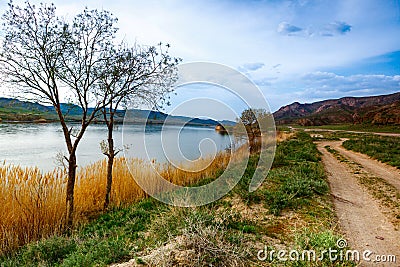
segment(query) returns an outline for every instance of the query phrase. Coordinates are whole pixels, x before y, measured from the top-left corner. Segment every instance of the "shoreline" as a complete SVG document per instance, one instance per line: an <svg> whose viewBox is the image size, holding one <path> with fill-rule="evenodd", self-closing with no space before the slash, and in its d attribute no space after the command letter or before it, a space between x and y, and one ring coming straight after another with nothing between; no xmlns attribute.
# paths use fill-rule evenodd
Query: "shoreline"
<svg viewBox="0 0 400 267"><path fill-rule="evenodd" d="M4 120L0 120L0 124L53 124L58 123L60 122L56 120L54 121L18 121ZM171 123L157 122L151 121L146 123L146 125L161 125L176 126L180 126L183 124L175 123ZM211 124L188 123L187 123L183 126L188 126L209 127L215 127L215 125ZM141 125L144 123L142 122L131 122L127 123L122 121L117 121L116 120L115 125L125 125L123 124L132 125ZM71 120L73 121L65 121L68 123L78 124L81 122L76 120ZM94 122L90 125L94 124L93 125L105 124L105 122L99 121L98 122Z"/></svg>

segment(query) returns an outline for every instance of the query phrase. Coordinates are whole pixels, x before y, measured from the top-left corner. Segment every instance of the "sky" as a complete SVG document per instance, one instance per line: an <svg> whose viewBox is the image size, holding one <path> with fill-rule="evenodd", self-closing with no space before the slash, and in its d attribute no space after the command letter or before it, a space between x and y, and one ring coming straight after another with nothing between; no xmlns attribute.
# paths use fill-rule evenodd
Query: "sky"
<svg viewBox="0 0 400 267"><path fill-rule="evenodd" d="M54 0L59 15L71 18L85 7L109 10L119 19L118 25L119 29L118 37L132 44L154 45L160 42L171 44L170 55L183 58L183 63L200 61L222 64L241 72L245 75L261 90L269 104L271 111L296 101L303 103L347 96L364 96L394 93L400 91L400 0L343 0L339 1L283 0L230 0L205 0L195 1L173 0L155 1L91 0L87 1L75 0L66 1ZM177 90L177 95L172 97L172 106L166 109L171 112L184 100L194 96L202 97L217 96L222 100L230 99L234 109L242 105L223 89L213 86L190 86ZM191 115L190 104L189 108L181 109L179 114ZM5 0L0 1L0 10L3 14L6 7ZM221 119L223 115L204 115Z"/></svg>

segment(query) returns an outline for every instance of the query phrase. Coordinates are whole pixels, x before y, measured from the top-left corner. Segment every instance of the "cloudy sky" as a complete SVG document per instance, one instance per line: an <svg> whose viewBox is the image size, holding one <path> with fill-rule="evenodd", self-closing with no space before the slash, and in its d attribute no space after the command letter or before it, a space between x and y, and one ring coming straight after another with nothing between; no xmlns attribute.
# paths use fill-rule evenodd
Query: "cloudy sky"
<svg viewBox="0 0 400 267"><path fill-rule="evenodd" d="M266 0L230 1L226 0L178 1L171 0L153 1L94 0L90 1L72 0L68 1L54 0L60 15L72 17L84 7L110 10L119 20L119 37L130 43L155 44L160 41L170 43L172 55L183 58L183 62L204 61L214 62L227 65L245 74L262 90L273 111L284 105L297 101L302 102L310 102L330 98L386 94L400 91L400 1L396 0L375 1L367 0L318 1L304 0ZM205 97L213 93L214 88L205 88L199 85L199 91L193 94ZM175 102L185 99L183 89ZM4 0L1 0L0 9L5 10Z"/></svg>

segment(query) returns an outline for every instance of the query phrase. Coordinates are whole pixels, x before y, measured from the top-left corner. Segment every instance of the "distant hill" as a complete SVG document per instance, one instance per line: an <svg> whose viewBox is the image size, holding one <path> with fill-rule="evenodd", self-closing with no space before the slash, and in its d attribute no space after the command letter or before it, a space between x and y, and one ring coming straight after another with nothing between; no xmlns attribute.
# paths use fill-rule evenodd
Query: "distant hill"
<svg viewBox="0 0 400 267"><path fill-rule="evenodd" d="M314 126L344 123L351 123L355 124L364 123L379 124L383 125L392 124L400 124L400 92L394 94L366 97L344 97L339 99L335 99L303 104L296 102L282 107L274 113L274 117L277 124L297 124L305 126Z"/></svg>
<svg viewBox="0 0 400 267"><path fill-rule="evenodd" d="M46 112L50 111L49 107L36 103L29 102L25 101L21 101L16 99L8 98L1 98L0 96L0 107L3 108L9 108L18 109L26 111L37 112Z"/></svg>
<svg viewBox="0 0 400 267"><path fill-rule="evenodd" d="M183 123L190 125L198 125L215 126L219 124L220 122L211 119L207 119L193 118L185 116L179 116L169 115L165 113L158 111L152 111L146 110L134 109L130 110L130 114L134 119L134 123L137 123L146 121L151 124L159 124L164 123L167 118L168 118L167 124L177 124L181 125ZM125 114L122 110L119 115L119 119L121 122Z"/></svg>
<svg viewBox="0 0 400 267"><path fill-rule="evenodd" d="M34 103L10 98L0 98L0 121L22 121L26 122L41 121L57 121L57 116L53 107L49 106L45 106L38 103ZM189 125L211 126L215 126L221 123L224 125L234 125L236 122L225 120L221 122L210 119L204 119L181 116L169 116L168 114L158 111L151 111L145 110L136 109L132 110L135 122L140 123L147 120L149 123L160 124L164 122L167 117L169 122L172 124L180 124L187 121ZM79 106L63 103L61 106L62 113L67 114L67 117L70 121L74 121L78 120L82 110ZM116 123L122 123L125 114L125 110L117 110ZM97 122L101 122L103 116L99 116L96 120Z"/></svg>
<svg viewBox="0 0 400 267"><path fill-rule="evenodd" d="M54 120L56 117L52 109L46 106L36 103L28 102L10 98L0 98L0 120L7 121L33 121L42 119L46 118L52 120Z"/></svg>

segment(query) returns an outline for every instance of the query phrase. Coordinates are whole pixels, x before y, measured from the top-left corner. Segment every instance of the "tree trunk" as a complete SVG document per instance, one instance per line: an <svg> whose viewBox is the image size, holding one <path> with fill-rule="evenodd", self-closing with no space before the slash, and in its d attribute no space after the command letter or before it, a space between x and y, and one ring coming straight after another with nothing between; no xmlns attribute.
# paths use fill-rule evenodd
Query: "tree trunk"
<svg viewBox="0 0 400 267"><path fill-rule="evenodd" d="M76 175L76 167L77 169L76 160L76 155L74 151L69 157L68 168L68 180L67 185L66 202L66 206L67 210L66 217L67 221L66 222L67 229L68 231L72 229L73 224L74 210L74 190Z"/></svg>
<svg viewBox="0 0 400 267"><path fill-rule="evenodd" d="M68 179L67 183L66 202L66 230L69 231L72 229L74 213L74 190L76 175L76 170L77 166L76 161L76 153L72 143L71 136L66 123L65 118L61 111L60 103L55 103L56 111L60 120L63 132L69 155L68 160Z"/></svg>
<svg viewBox="0 0 400 267"><path fill-rule="evenodd" d="M107 175L106 196L105 195L104 209L107 209L109 205L111 197L112 183L113 177L112 172L113 168L113 164L115 156L114 144L113 135L113 120L112 115L108 124L107 123L108 131L108 152Z"/></svg>

